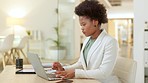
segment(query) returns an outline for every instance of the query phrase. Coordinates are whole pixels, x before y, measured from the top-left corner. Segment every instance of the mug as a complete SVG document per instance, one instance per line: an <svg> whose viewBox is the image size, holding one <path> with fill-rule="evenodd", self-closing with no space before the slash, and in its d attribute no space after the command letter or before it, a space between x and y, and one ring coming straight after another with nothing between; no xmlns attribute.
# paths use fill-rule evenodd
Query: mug
<svg viewBox="0 0 148 83"><path fill-rule="evenodd" d="M16 69L23 69L23 59L21 59L17 58L16 61Z"/></svg>

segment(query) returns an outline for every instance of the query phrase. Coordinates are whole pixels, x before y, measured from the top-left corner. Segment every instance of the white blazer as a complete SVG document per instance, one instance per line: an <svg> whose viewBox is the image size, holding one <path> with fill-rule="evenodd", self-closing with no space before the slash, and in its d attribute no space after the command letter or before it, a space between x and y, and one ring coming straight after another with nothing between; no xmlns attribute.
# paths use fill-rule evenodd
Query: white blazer
<svg viewBox="0 0 148 83"><path fill-rule="evenodd" d="M104 83L118 83L118 79L117 77L113 75L113 70L116 60L118 53L118 44L116 40L107 34L105 30L103 30L91 47L88 53L87 58L87 66L86 66L83 55L83 51L85 46L90 38L91 37L87 37L84 42L83 45L80 56L79 60L74 64L70 66L64 67L66 69L73 69L71 68L75 69L75 78L91 78L96 79Z"/></svg>

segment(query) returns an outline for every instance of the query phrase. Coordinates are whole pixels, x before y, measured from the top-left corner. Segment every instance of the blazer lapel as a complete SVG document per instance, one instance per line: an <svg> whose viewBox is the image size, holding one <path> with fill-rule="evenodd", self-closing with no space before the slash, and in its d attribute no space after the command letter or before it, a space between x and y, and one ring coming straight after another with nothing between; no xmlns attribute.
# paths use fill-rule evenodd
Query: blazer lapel
<svg viewBox="0 0 148 83"><path fill-rule="evenodd" d="M87 37L86 42L84 42L81 50L81 56L83 57L82 60L83 60L82 63L84 69L86 70L86 64L84 58L84 54L83 53L85 46L89 40L90 38L91 37Z"/></svg>
<svg viewBox="0 0 148 83"><path fill-rule="evenodd" d="M89 61L92 55L97 48L101 43L102 40L106 34L106 31L104 29L102 32L98 37L94 43L91 47L88 53L87 58L87 66L89 63Z"/></svg>

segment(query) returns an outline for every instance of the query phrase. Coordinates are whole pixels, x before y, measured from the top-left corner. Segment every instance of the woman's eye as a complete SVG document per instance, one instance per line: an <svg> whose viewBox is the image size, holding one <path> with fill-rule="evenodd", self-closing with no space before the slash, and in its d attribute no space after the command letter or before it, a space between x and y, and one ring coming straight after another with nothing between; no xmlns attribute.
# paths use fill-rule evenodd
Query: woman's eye
<svg viewBox="0 0 148 83"><path fill-rule="evenodd" d="M82 26L85 26L87 24L82 24Z"/></svg>

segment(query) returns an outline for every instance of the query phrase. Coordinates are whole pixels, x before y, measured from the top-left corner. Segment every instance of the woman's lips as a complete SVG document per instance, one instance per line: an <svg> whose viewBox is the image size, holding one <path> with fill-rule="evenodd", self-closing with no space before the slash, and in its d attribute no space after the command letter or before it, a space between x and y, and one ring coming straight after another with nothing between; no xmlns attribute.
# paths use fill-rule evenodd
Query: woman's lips
<svg viewBox="0 0 148 83"><path fill-rule="evenodd" d="M84 33L86 32L82 31L83 34L86 34Z"/></svg>

